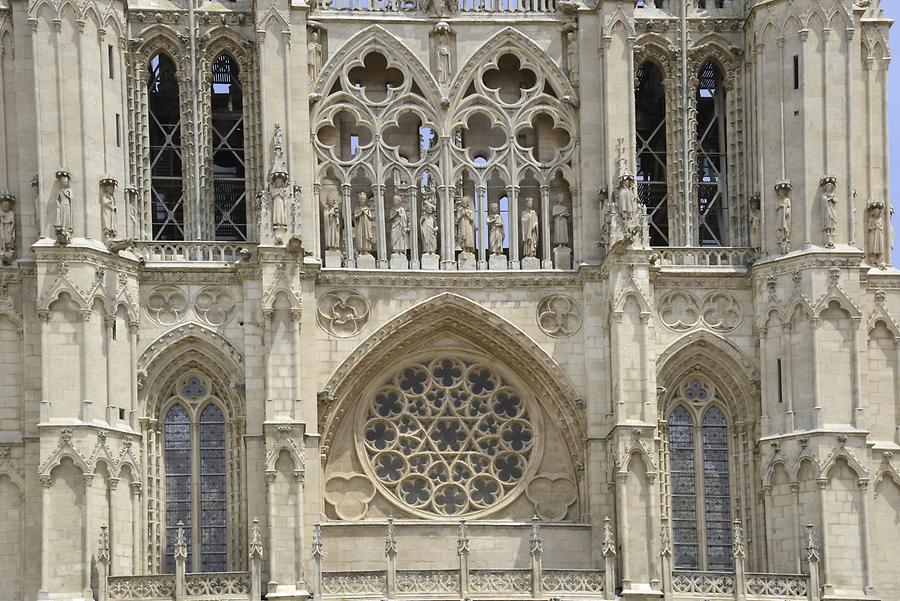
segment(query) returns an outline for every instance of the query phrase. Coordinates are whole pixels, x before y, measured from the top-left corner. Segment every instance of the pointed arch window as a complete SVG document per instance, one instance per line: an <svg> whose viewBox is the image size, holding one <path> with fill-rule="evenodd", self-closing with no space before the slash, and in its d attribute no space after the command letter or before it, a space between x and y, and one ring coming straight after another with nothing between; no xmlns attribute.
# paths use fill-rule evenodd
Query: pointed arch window
<svg viewBox="0 0 900 601"><path fill-rule="evenodd" d="M669 245L668 205L668 170L666 118L666 100L661 69L652 61L645 61L638 69L635 91L636 141L636 176L639 200L646 206L650 225L651 244L655 246Z"/></svg>
<svg viewBox="0 0 900 601"><path fill-rule="evenodd" d="M163 423L163 456L165 468L165 526L166 542L163 560L163 570L168 573L175 571L174 544L179 523L184 527L188 553L187 561L188 571L216 572L228 570L227 474L226 465L227 444L225 416L216 403L210 402L194 407L190 402L204 400L208 395L207 385L199 377L191 376L184 381L179 392L179 399L166 411Z"/></svg>
<svg viewBox="0 0 900 601"><path fill-rule="evenodd" d="M727 243L727 206L725 160L726 142L726 91L721 71L713 62L706 62L699 71L699 83L696 96L697 119L696 140L697 156L695 178L695 187L697 195L697 208L698 242L700 246L721 246Z"/></svg>
<svg viewBox="0 0 900 601"><path fill-rule="evenodd" d="M175 65L169 56L163 53L156 53L148 64L148 119L151 207L152 236L154 240L184 240L184 193L182 171L181 125L179 83L177 79Z"/></svg>
<svg viewBox="0 0 900 601"><path fill-rule="evenodd" d="M244 132L243 93L239 66L232 56L222 53L212 62L211 93L211 119L212 171L214 202L214 220L215 238L219 240L247 240L247 200Z"/></svg>
<svg viewBox="0 0 900 601"><path fill-rule="evenodd" d="M671 490L671 512L676 567L707 570L729 570L733 567L731 548L731 502L729 468L728 427L726 416L716 404L711 403L711 396L704 382L693 379L685 386L678 403L669 415L667 428Z"/></svg>

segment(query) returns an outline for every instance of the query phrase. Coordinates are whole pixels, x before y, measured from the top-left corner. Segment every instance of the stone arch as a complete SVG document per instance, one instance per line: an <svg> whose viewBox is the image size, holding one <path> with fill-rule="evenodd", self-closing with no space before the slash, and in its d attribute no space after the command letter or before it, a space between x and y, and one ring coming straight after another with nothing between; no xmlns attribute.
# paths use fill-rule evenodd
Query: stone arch
<svg viewBox="0 0 900 601"><path fill-rule="evenodd" d="M844 462L859 480L868 480L869 476L868 470L845 446L841 446L831 453L823 463L820 470L820 478L830 479L832 475L831 473L840 462Z"/></svg>
<svg viewBox="0 0 900 601"><path fill-rule="evenodd" d="M659 68L665 78L673 77L675 75L674 71L675 57L670 41L660 34L656 33L646 33L639 36L635 43L634 59L635 73L637 73L639 67L646 62L651 62Z"/></svg>
<svg viewBox="0 0 900 601"><path fill-rule="evenodd" d="M162 25L154 24L141 31L137 37L144 40L137 52L137 56L141 57L141 64L136 66L139 73L144 73L151 58L159 53L163 53L170 59L176 70L176 76L179 80L185 75L182 71L182 59L185 55L184 45L171 28Z"/></svg>
<svg viewBox="0 0 900 601"><path fill-rule="evenodd" d="M414 306L385 324L360 344L334 372L320 397L319 413L323 455L327 456L328 447L332 444L342 418L355 406L361 390L388 365L409 353L411 348L427 348L428 344L449 334L493 357L511 371L525 385L531 387L537 397L542 399L549 414L554 415L574 465L584 465L583 444L585 437L584 416L576 404L579 394L557 363L526 334L504 319L473 301L454 293L441 293Z"/></svg>

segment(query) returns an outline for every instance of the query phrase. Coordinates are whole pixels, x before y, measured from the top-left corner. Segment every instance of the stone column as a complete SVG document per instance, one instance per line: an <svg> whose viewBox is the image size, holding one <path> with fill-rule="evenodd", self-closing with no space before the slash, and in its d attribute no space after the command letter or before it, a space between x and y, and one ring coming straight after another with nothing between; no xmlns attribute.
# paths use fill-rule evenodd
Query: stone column
<svg viewBox="0 0 900 601"><path fill-rule="evenodd" d="M107 586L108 588L107 578L109 574L110 550L110 545L109 534L107 526L105 524L101 526L97 557L98 571L98 582L97 601L107 601Z"/></svg>
<svg viewBox="0 0 900 601"><path fill-rule="evenodd" d="M48 538L51 534L49 526L49 517L51 514L51 497L50 490L53 485L53 480L51 475L47 474L41 474L40 481L42 486L41 525L42 534L41 543L41 573L39 599L47 599L50 591L51 546L50 542Z"/></svg>
<svg viewBox="0 0 900 601"><path fill-rule="evenodd" d="M145 573L144 563L141 558L141 549L143 548L141 540L142 531L141 526L142 515L141 510L141 483L134 481L130 483L132 508L132 570L134 574L141 575Z"/></svg>
<svg viewBox="0 0 900 601"><path fill-rule="evenodd" d="M87 388L88 388L87 371L89 349L91 346L88 342L89 333L88 328L93 312L90 308L80 310L81 321L80 319L79 339L81 351L79 354L80 378L81 420L86 422L91 420L93 417L91 409L92 399L88 399Z"/></svg>
<svg viewBox="0 0 900 601"><path fill-rule="evenodd" d="M785 404L786 407L784 417L784 433L792 433L795 429L795 425L793 403L793 390L792 363L791 359L792 355L792 324L787 323L782 326L783 332L786 338L786 349L784 353L784 372L781 376L781 380L779 384L783 387Z"/></svg>
<svg viewBox="0 0 900 601"><path fill-rule="evenodd" d="M860 336L866 333L860 328L861 322L861 318L857 317L850 320L851 328L851 368L852 372L851 387L851 392L853 412L851 419L851 425L858 429L865 429L866 425L865 415L861 395L861 364L860 349L862 345L860 343Z"/></svg>
<svg viewBox="0 0 900 601"><path fill-rule="evenodd" d="M511 185L506 187L507 196L509 200L508 209L508 221L507 225L508 229L509 251L509 268L513 270L520 268L519 245L519 211L518 202L519 186Z"/></svg>
<svg viewBox="0 0 900 601"><path fill-rule="evenodd" d="M106 381L106 404L104 418L111 425L115 423L118 418L116 414L115 408L112 403L113 400L112 395L113 386L112 377L112 367L111 354L114 328L116 318L114 314L112 315L104 315L103 319L105 328L105 359Z"/></svg>
<svg viewBox="0 0 900 601"><path fill-rule="evenodd" d="M128 328L129 334L129 345L131 373L129 380L130 382L130 397L129 420L129 426L134 430L138 429L138 406L137 363L138 355L137 348L138 344L139 320L129 320Z"/></svg>
<svg viewBox="0 0 900 601"><path fill-rule="evenodd" d="M276 584L273 573L272 564L275 550L274 548L275 510L275 497L274 490L276 475L276 471L268 471L265 473L266 491L266 499L268 515L267 518L267 533L269 568L269 580L267 586L269 592L274 592Z"/></svg>
<svg viewBox="0 0 900 601"><path fill-rule="evenodd" d="M809 578L807 596L808 601L818 601L820 597L819 592L820 585L819 578L819 554L816 543L813 524L806 524L807 539L806 556Z"/></svg>
<svg viewBox="0 0 900 601"><path fill-rule="evenodd" d="M82 567L83 595L85 599L93 599L93 592L91 588L91 563L92 553L91 534L89 530L89 524L90 492L93 482L94 475L85 473L83 476L83 488L84 500L81 510L83 545Z"/></svg>
<svg viewBox="0 0 900 601"><path fill-rule="evenodd" d="M733 529L732 552L734 561L735 573L735 601L746 601L746 585L745 560L745 553L743 531L740 520L736 519L733 522Z"/></svg>
<svg viewBox="0 0 900 601"><path fill-rule="evenodd" d="M459 526L459 532L457 540L457 552L459 559L459 589L460 599L465 599L469 597L469 555L470 551L469 544L469 539L466 532L466 524L465 520L461 520Z"/></svg>
<svg viewBox="0 0 900 601"><path fill-rule="evenodd" d="M550 197L548 184L540 186L540 216L541 222L540 233L541 239L542 269L553 269L550 233Z"/></svg>
<svg viewBox="0 0 900 601"><path fill-rule="evenodd" d="M396 590L396 557L398 552L394 529L393 517L389 517L387 521L387 530L385 542L385 555L387 559L386 582L386 593L387 599L394 599Z"/></svg>
<svg viewBox="0 0 900 601"><path fill-rule="evenodd" d="M355 251L353 243L353 215L351 199L351 189L350 185L345 183L341 185L341 193L344 218L344 233L346 253L345 267L350 268L356 268L356 263Z"/></svg>
<svg viewBox="0 0 900 601"><path fill-rule="evenodd" d="M175 584L174 601L184 601L185 597L185 580L187 553L187 544L183 527L183 523L179 520L176 535L176 540L174 546L175 572Z"/></svg>
<svg viewBox="0 0 900 601"><path fill-rule="evenodd" d="M616 569L616 543L609 517L605 516L603 520L602 554L604 559L604 598L608 600L616 599L617 596L615 592L617 580Z"/></svg>
<svg viewBox="0 0 900 601"><path fill-rule="evenodd" d="M830 575L829 562L828 542L827 515L825 492L828 482L827 478L817 478L816 481L820 515L820 522L822 526L821 545L821 574L822 586L826 595L833 594L833 588L829 582Z"/></svg>
<svg viewBox="0 0 900 601"><path fill-rule="evenodd" d="M869 497L868 493L869 479L865 478L860 478L858 482L861 498L860 516L861 528L861 538L860 542L861 550L861 557L864 592L867 597L877 597L872 577L872 567L870 541L871 541L869 519Z"/></svg>
<svg viewBox="0 0 900 601"><path fill-rule="evenodd" d="M254 601L262 598L261 583L261 562L263 555L263 547L258 519L254 518L252 524L249 548L250 586L250 598ZM320 601L320 597L316 597L316 601Z"/></svg>
<svg viewBox="0 0 900 601"><path fill-rule="evenodd" d="M530 539L531 569L531 587L532 599L540 599L543 597L542 588L542 566L543 540L540 534L540 524L538 516L533 516L532 521L532 529Z"/></svg>
<svg viewBox="0 0 900 601"><path fill-rule="evenodd" d="M315 569L315 580L312 593L315 601L321 601L323 593L322 572L322 562L325 555L324 548L321 536L321 525L316 523L313 530L312 553Z"/></svg>
<svg viewBox="0 0 900 601"><path fill-rule="evenodd" d="M376 264L378 269L387 269L389 265L389 254L387 250L386 213L384 203L384 196L385 186L382 182L373 186L374 190L375 205L376 233L376 249L377 259Z"/></svg>
<svg viewBox="0 0 900 601"><path fill-rule="evenodd" d="M671 537L668 517L663 517L661 521L660 539L661 576L661 588L665 599L670 599L673 593L672 574L673 570L672 553Z"/></svg>
<svg viewBox="0 0 900 601"><path fill-rule="evenodd" d="M811 349L810 360L814 399L813 416L813 428L818 429L823 428L824 422L822 412L820 390L820 382L818 364L818 333L821 322L820 318L815 317L810 319L810 337Z"/></svg>

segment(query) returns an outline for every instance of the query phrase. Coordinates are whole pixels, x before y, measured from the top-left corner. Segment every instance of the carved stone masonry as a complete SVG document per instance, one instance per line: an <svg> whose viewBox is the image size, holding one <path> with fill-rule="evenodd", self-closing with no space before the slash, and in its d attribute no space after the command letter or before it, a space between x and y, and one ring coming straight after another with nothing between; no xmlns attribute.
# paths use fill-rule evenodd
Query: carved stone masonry
<svg viewBox="0 0 900 601"><path fill-rule="evenodd" d="M100 199L103 240L107 241L114 240L117 236L117 205L115 193L118 182L115 178L109 177L100 180L101 197Z"/></svg>
<svg viewBox="0 0 900 601"><path fill-rule="evenodd" d="M837 226L837 202L835 192L837 181L835 177L831 176L826 176L821 179L819 183L821 191L821 196L823 227L823 231L825 239L825 246L833 249L835 241L835 233Z"/></svg>
<svg viewBox="0 0 900 601"><path fill-rule="evenodd" d="M7 191L0 191L0 263L7 265L11 264L15 257L16 243L16 215L13 208L15 201L15 196L11 193Z"/></svg>
<svg viewBox="0 0 900 601"><path fill-rule="evenodd" d="M782 254L790 253L791 243L791 200L790 195L792 187L789 181L781 181L775 185L775 190L777 195L778 201L776 208L776 228L775 233L776 241Z"/></svg>
<svg viewBox="0 0 900 601"><path fill-rule="evenodd" d="M72 225L73 219L73 193L71 187L71 173L62 169L55 173L58 185L58 190L56 200L56 220L54 226L55 234L57 241L60 245L66 245L70 242L73 231Z"/></svg>
<svg viewBox="0 0 900 601"><path fill-rule="evenodd" d="M884 232L884 203L876 200L868 203L866 214L866 252L867 260L871 265L884 269L886 266L885 255Z"/></svg>

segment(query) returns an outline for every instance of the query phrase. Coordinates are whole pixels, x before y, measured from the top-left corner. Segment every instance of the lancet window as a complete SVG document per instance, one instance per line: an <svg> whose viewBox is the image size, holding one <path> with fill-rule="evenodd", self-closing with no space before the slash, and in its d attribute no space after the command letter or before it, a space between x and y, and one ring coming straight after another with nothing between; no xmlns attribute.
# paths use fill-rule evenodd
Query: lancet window
<svg viewBox="0 0 900 601"><path fill-rule="evenodd" d="M574 228L572 199L577 186L571 166L575 151L575 117L571 106L561 100L563 88L539 60L515 48L502 50L451 81L452 68L446 53L440 53L439 84L451 85L449 102L430 81L420 81L408 61L379 51L366 51L362 41L359 53L348 52L354 62L337 68L318 85L327 93L313 113L317 162L317 194L321 208L320 241L326 267L461 269L572 268ZM449 52L452 36L442 33L435 44Z"/></svg>
<svg viewBox="0 0 900 601"><path fill-rule="evenodd" d="M698 241L700 246L720 246L727 243L727 225L725 221L727 214L726 182L725 178L726 118L725 88L721 72L713 62L706 62L700 69L696 101L697 117L696 142L697 152L695 166L695 189L697 196L697 207Z"/></svg>
<svg viewBox="0 0 900 601"><path fill-rule="evenodd" d="M732 568L731 541L731 487L729 473L729 448L728 421L723 410L715 401L711 385L700 379L690 379L682 388L667 422L672 528L676 567L709 570L727 570Z"/></svg>
<svg viewBox="0 0 900 601"><path fill-rule="evenodd" d="M175 240L184 239L184 193L179 82L176 77L176 68L171 58L164 53L158 53L148 63L148 112L150 183L152 236L153 240Z"/></svg>
<svg viewBox="0 0 900 601"><path fill-rule="evenodd" d="M238 64L229 54L220 54L212 64L211 95L211 121L212 173L214 196L214 226L216 240L247 240L247 194L244 137L243 91Z"/></svg>
<svg viewBox="0 0 900 601"><path fill-rule="evenodd" d="M669 244L669 207L667 139L666 98L661 69L652 61L645 61L637 70L635 94L636 142L636 175L638 199L645 206L650 224L650 241L653 246L664 246Z"/></svg>
<svg viewBox="0 0 900 601"><path fill-rule="evenodd" d="M163 572L174 572L174 548L177 529L181 526L185 531L188 553L187 561L188 571L207 572L226 571L228 567L228 448L225 417L215 398L211 397L207 383L199 376L189 376L180 385L179 393L164 414L162 433L164 472L165 549L163 555Z"/></svg>

